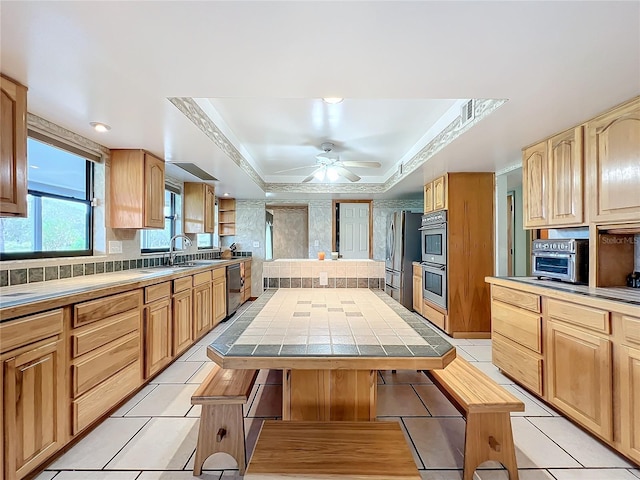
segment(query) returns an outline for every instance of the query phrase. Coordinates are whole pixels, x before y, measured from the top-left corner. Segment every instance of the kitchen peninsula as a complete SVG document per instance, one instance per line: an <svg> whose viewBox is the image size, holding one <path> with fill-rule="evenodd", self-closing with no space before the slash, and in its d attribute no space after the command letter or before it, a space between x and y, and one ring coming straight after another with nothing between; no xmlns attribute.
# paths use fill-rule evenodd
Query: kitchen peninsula
<svg viewBox="0 0 640 480"><path fill-rule="evenodd" d="M380 290L346 288L333 290L321 289L288 289L268 290L256 300L254 304L208 347L208 356L225 369L283 369L283 420L376 420L377 370L404 369L422 370L443 368L456 357L455 348L440 336L432 327Z"/></svg>

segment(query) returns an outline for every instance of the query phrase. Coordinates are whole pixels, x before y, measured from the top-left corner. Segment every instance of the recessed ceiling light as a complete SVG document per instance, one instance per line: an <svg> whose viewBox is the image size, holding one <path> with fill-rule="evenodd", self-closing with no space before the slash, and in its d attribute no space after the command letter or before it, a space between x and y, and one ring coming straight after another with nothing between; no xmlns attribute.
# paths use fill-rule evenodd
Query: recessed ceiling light
<svg viewBox="0 0 640 480"><path fill-rule="evenodd" d="M328 104L337 104L341 103L344 99L343 98L335 97L325 97L321 99Z"/></svg>
<svg viewBox="0 0 640 480"><path fill-rule="evenodd" d="M226 197L228 196L231 195L227 192L222 195Z"/></svg>
<svg viewBox="0 0 640 480"><path fill-rule="evenodd" d="M103 133L108 131L112 128L108 125L103 123L97 122L90 122L90 125L98 132Z"/></svg>

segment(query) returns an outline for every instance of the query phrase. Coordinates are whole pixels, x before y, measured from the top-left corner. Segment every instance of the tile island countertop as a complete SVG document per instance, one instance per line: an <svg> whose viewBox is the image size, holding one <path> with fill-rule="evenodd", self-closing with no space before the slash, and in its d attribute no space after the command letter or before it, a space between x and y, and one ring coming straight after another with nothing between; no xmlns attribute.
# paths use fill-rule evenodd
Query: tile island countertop
<svg viewBox="0 0 640 480"><path fill-rule="evenodd" d="M95 297L101 290L105 290L107 294L118 293L170 280L213 268L226 266L245 261L248 257L238 257L225 260L195 260L191 266L179 266L169 267L165 266L151 267L90 275L86 275L64 279L10 286L0 288L0 322L20 316L55 308Z"/></svg>
<svg viewBox="0 0 640 480"><path fill-rule="evenodd" d="M382 291L358 288L332 289L300 289L267 290L208 347L208 356L225 368L293 368L314 369L318 368L419 369L442 368L455 357L455 348L450 344L424 320L404 307Z"/></svg>

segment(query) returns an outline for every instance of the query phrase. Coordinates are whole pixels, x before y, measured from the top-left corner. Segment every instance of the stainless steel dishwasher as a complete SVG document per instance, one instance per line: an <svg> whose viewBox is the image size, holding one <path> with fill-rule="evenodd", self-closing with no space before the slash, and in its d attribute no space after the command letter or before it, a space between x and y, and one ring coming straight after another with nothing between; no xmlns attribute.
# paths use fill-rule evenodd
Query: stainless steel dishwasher
<svg viewBox="0 0 640 480"><path fill-rule="evenodd" d="M226 267L227 299L227 319L234 315L241 303L241 298L242 282L240 268L240 264L234 264Z"/></svg>

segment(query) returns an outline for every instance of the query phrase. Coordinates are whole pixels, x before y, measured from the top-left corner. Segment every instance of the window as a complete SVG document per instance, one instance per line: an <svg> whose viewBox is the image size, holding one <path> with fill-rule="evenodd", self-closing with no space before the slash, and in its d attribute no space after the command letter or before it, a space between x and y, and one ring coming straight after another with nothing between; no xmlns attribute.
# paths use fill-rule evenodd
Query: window
<svg viewBox="0 0 640 480"><path fill-rule="evenodd" d="M173 236L182 232L182 196L179 190L166 186L165 189L165 226L163 230L142 230L141 248L142 253L163 252L169 251L170 245L170 240ZM181 238L176 240L175 248L179 249L183 248Z"/></svg>
<svg viewBox="0 0 640 480"><path fill-rule="evenodd" d="M198 249L208 249L217 248L219 244L218 227L218 204L216 200L214 208L214 232L212 233L197 234L197 245Z"/></svg>
<svg viewBox="0 0 640 480"><path fill-rule="evenodd" d="M5 260L66 256L92 255L92 208L91 204L93 164L89 159L98 160L97 158L34 132L29 132L27 143L27 179L28 193L27 197L28 213L26 218L0 218L0 259Z"/></svg>

